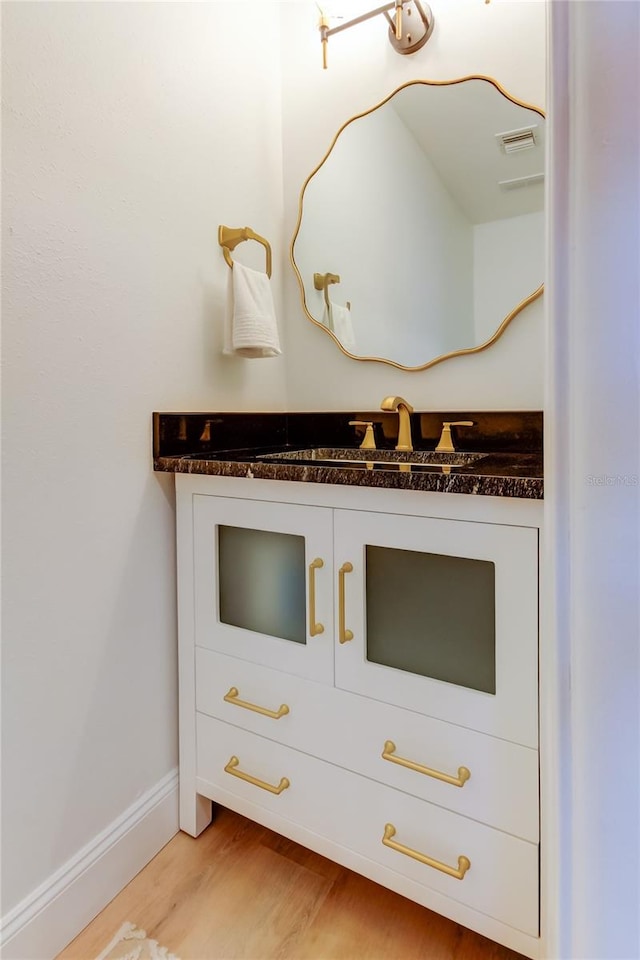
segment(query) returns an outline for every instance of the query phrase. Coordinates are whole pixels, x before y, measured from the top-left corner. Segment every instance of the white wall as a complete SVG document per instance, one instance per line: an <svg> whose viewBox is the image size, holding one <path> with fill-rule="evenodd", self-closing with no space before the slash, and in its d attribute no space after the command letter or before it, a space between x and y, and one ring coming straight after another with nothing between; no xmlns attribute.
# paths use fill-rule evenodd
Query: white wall
<svg viewBox="0 0 640 960"><path fill-rule="evenodd" d="M560 932L555 943L549 943L547 955L594 960L636 960L640 955L640 316L640 125L640 7L637 3L598 1L551 4L550 86L551 150L549 261L548 383L545 410L545 499L546 587L543 597L545 658L556 661L557 681L551 742L545 763L554 768L558 787L547 815L554 821L559 868L549 905Z"/></svg>
<svg viewBox="0 0 640 960"><path fill-rule="evenodd" d="M279 19L272 3L3 3L4 118L3 122L4 544L2 909L9 910L177 764L175 580L172 477L152 474L150 422L153 409L284 409L284 360L244 361L220 357L222 310L228 272L217 243L217 224L250 225L273 241L276 297L280 305L281 181ZM237 256L263 263L261 248L244 243Z"/></svg>
<svg viewBox="0 0 640 960"><path fill-rule="evenodd" d="M283 45L283 136L285 187L285 230L290 239L295 228L299 192L307 176L323 156L340 125L350 117L371 107L403 82L412 79L449 79L473 73L493 76L518 98L545 107L545 4L534 0L498 0L488 5L478 0L431 0L436 22L434 34L421 51L406 58L395 53L388 41L385 20L377 17L329 39L329 70L322 71L316 5L310 0L282 3ZM407 373L377 362L356 362L341 355L331 338L304 317L297 283L291 270L285 277L288 336L289 403L293 409L375 408L386 393L401 393L418 408L461 409L541 409L543 400L543 304L539 300L516 319L497 343L485 353L454 359L423 372ZM353 0L343 5L347 18L373 6ZM313 356L314 378L308 377L308 362Z"/></svg>

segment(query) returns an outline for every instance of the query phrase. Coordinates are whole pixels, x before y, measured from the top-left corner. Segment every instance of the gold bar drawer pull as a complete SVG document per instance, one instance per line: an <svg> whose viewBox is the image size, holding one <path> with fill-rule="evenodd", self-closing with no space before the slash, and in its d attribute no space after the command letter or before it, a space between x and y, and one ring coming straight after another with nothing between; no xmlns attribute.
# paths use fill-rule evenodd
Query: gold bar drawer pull
<svg viewBox="0 0 640 960"><path fill-rule="evenodd" d="M339 597L339 643L342 644L352 641L354 636L353 632L345 627L345 620L346 616L345 611L345 578L346 574L353 572L353 566L350 562L346 562L339 568L338 585L339 589L338 593Z"/></svg>
<svg viewBox="0 0 640 960"><path fill-rule="evenodd" d="M256 778L249 774L241 771L237 769L241 760L236 756L232 756L227 764L224 768L224 772L228 773L273 794L279 795L290 786L290 782L286 777L282 777L277 787Z"/></svg>
<svg viewBox="0 0 640 960"><path fill-rule="evenodd" d="M395 827L391 824L387 823L384 829L384 834L382 840L382 844L396 851L412 858L424 864L448 875L458 880L463 880L466 873L471 867L470 860L464 856L458 856L458 869L455 868L425 855L393 840L396 833Z"/></svg>
<svg viewBox="0 0 640 960"><path fill-rule="evenodd" d="M239 699L239 690L235 687L231 687L223 699L226 702L252 711L276 720L288 714L290 710L286 704L282 704L277 711L270 710L255 704L245 701Z"/></svg>
<svg viewBox="0 0 640 960"><path fill-rule="evenodd" d="M320 558L315 558L309 566L309 632L312 637L322 634L324 631L324 624L316 622L316 591L315 570L324 568L324 561Z"/></svg>
<svg viewBox="0 0 640 960"><path fill-rule="evenodd" d="M386 740L383 751L381 755L383 759L405 767L412 770L458 787L463 787L465 782L469 780L471 776L469 769L463 766L458 767L458 777L441 772L405 758L400 757L395 755L396 747L394 741Z"/></svg>

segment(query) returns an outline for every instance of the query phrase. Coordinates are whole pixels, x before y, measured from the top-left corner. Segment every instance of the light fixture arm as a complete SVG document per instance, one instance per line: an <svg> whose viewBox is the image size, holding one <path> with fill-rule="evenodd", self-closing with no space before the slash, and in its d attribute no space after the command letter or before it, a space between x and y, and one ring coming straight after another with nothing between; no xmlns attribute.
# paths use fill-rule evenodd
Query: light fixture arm
<svg viewBox="0 0 640 960"><path fill-rule="evenodd" d="M353 19L330 28L328 17L321 11L319 27L323 52L323 69L327 69L327 56L328 38L334 35L379 15L384 15L390 26L389 35L394 48L400 53L411 53L422 47L433 31L434 20L430 9L425 3L426 11L418 0L393 0ZM412 37L410 33L403 37L403 8L409 6L409 16L414 8L418 16L413 20L419 20L421 24L416 23L416 31L421 35ZM395 10L395 18L389 17L389 10Z"/></svg>
<svg viewBox="0 0 640 960"><path fill-rule="evenodd" d="M393 2L388 3L369 12L361 15L351 20L332 28L328 29L327 33L327 37L331 36L358 24L366 21L378 15L387 13L388 11L397 7L402 7L407 0L393 0ZM392 22L388 16L389 21Z"/></svg>

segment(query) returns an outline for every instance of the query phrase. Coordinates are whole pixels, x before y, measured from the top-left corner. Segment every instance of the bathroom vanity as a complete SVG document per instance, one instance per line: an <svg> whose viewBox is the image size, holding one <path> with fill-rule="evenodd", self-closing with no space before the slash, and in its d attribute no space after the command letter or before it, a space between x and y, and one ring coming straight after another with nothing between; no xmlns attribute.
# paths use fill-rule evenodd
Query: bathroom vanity
<svg viewBox="0 0 640 960"><path fill-rule="evenodd" d="M342 446L354 414L316 415L311 447L293 442L296 415L262 415L260 448L193 450L234 428L226 415L156 415L156 468L176 472L180 670L180 780L182 829L196 837L211 820L211 801L222 804L454 920L528 956L539 957L538 594L542 480L538 451L434 455L433 448L401 455ZM429 429L422 420L420 443L426 447ZM337 443L327 446L328 434L337 427Z"/></svg>
<svg viewBox="0 0 640 960"><path fill-rule="evenodd" d="M196 837L210 822L212 802L220 803L528 957L540 957L545 860L540 861L538 613L542 511L542 414L465 412L415 413L403 397L385 397L379 410L305 414L155 414L154 468L176 473L180 668L180 780L182 828ZM518 100L491 78L475 76L445 81L410 81L366 112L346 121L302 188L290 254L306 316L349 357L416 370L491 347L514 318L541 295L544 272L544 113ZM390 206L377 203L388 169L411 170L412 189L396 194Z"/></svg>

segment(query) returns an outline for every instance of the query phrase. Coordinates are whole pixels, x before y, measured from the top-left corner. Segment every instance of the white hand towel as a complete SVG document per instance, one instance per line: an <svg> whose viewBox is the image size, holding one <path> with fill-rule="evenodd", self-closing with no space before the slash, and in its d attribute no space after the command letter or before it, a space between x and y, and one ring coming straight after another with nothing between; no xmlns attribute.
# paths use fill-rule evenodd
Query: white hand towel
<svg viewBox="0 0 640 960"><path fill-rule="evenodd" d="M329 328L336 336L346 351L353 353L356 345L354 332L351 317L351 313L349 308L329 301L330 305L328 311L327 324ZM325 307L325 316L327 312Z"/></svg>
<svg viewBox="0 0 640 960"><path fill-rule="evenodd" d="M266 273L259 272L235 262L231 272L223 353L248 358L271 357L281 355L281 351L272 293L269 279Z"/></svg>

